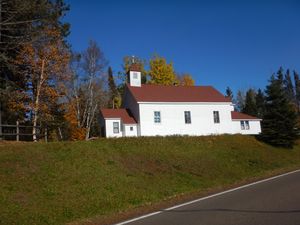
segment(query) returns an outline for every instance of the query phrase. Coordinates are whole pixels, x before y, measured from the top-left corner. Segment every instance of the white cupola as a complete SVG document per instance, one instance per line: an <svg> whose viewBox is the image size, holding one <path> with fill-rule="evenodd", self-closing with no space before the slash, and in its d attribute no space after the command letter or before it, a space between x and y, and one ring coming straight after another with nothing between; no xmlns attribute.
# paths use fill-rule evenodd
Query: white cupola
<svg viewBox="0 0 300 225"><path fill-rule="evenodd" d="M128 77L129 85L135 87L141 87L141 75L140 66L137 64L136 63L132 63L130 67L129 68Z"/></svg>

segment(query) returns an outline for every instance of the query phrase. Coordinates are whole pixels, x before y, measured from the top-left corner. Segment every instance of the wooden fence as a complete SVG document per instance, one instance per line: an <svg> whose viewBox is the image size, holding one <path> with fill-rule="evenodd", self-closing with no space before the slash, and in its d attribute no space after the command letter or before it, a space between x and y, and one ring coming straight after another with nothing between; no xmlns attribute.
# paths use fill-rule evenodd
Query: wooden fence
<svg viewBox="0 0 300 225"><path fill-rule="evenodd" d="M25 141L33 141L33 136L32 131L34 127L35 126L21 125L20 124L18 120L15 125L7 124L6 125L0 124L0 140L6 140ZM48 139L48 134L46 126L43 130L45 132L41 133L42 129L40 126L36 126L37 130L37 139L39 140L43 138L44 138L47 143Z"/></svg>

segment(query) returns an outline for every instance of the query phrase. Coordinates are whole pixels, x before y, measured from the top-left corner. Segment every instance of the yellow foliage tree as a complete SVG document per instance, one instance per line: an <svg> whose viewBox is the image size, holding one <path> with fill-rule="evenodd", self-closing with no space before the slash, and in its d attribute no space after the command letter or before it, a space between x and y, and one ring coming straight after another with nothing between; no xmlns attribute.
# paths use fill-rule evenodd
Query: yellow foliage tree
<svg viewBox="0 0 300 225"><path fill-rule="evenodd" d="M172 63L167 63L166 59L157 55L155 55L150 61L150 68L149 75L150 79L149 83L153 84L172 85L177 84L176 74L175 74Z"/></svg>
<svg viewBox="0 0 300 225"><path fill-rule="evenodd" d="M179 85L186 86L194 86L195 84L195 82L191 75L187 73L183 73L185 74L179 75L177 77L179 84Z"/></svg>

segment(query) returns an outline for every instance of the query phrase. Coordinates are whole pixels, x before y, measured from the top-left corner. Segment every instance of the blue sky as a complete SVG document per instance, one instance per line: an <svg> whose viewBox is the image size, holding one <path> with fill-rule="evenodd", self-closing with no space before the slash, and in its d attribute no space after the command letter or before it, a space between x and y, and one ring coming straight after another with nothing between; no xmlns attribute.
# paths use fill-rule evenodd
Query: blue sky
<svg viewBox="0 0 300 225"><path fill-rule="evenodd" d="M155 53L166 58L169 62L173 62L174 67L177 72L189 72L194 78L197 85L213 85L223 93L228 85L235 91L239 89L246 89L250 87L259 88L264 88L271 74L277 71L280 66L300 72L300 1L296 0L276 1L264 0L242 1L200 1L184 0L180 1L134 0L68 0L71 9L65 18L71 25L71 32L69 40L74 50L81 51L87 47L89 39L95 40L100 46L113 69L116 72L121 70L122 58L126 55L134 55L148 60Z"/></svg>

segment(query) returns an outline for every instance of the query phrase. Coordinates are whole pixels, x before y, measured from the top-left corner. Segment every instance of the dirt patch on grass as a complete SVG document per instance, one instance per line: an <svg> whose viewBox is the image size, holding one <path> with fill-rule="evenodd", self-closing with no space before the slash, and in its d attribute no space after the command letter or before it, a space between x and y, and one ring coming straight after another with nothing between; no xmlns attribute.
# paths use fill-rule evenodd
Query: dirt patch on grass
<svg viewBox="0 0 300 225"><path fill-rule="evenodd" d="M162 163L162 162L156 159L147 159L143 156L138 156L138 155L133 158L132 156L127 156L119 159L120 163L121 163L123 168L129 173L143 173L149 175L153 175L170 171L170 167L166 163Z"/></svg>

